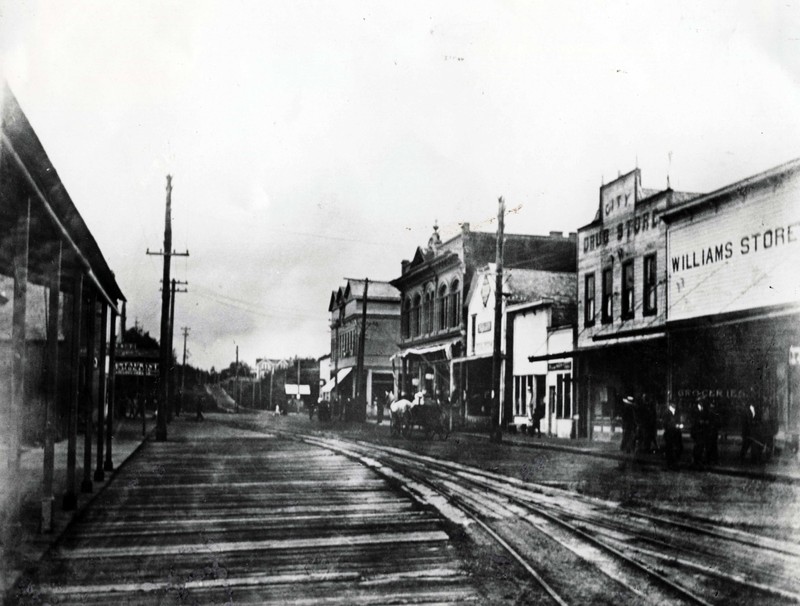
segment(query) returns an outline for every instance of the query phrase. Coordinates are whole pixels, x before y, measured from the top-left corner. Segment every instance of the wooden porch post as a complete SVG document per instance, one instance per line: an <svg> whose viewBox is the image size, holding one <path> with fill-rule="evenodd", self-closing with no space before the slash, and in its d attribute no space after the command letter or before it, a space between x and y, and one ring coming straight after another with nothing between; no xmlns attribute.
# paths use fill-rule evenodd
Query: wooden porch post
<svg viewBox="0 0 800 606"><path fill-rule="evenodd" d="M10 502L11 512L16 512L21 500L20 481L20 465L25 397L26 328L25 323L27 300L28 263L29 259L30 199L28 198L23 206L23 215L19 218L14 234L14 281L12 323L11 378L10 421L8 429L9 437L9 453L8 462L12 491Z"/></svg>
<svg viewBox="0 0 800 606"><path fill-rule="evenodd" d="M86 321L86 355L84 371L82 406L84 414L84 454L83 477L81 485L81 492L88 493L93 492L93 486L91 473L92 461L92 424L93 420L92 399L92 380L94 372L93 366L95 346L96 302L96 295L94 289L90 287L87 298Z"/></svg>
<svg viewBox="0 0 800 606"><path fill-rule="evenodd" d="M83 279L83 273L79 270L73 279L72 300L72 320L70 330L70 354L69 359L70 389L68 424L67 464L67 481L62 506L64 510L74 510L77 506L76 483L76 455L78 412L78 407L80 400L80 349Z"/></svg>
<svg viewBox="0 0 800 606"><path fill-rule="evenodd" d="M97 447L96 467L94 475L94 480L100 482L104 480L104 470L103 466L104 460L103 454L104 444L105 414L106 374L105 367L107 347L106 341L108 314L108 307L106 303L102 301L101 306L101 315L99 336L100 340L98 384L98 400Z"/></svg>
<svg viewBox="0 0 800 606"><path fill-rule="evenodd" d="M60 238L57 243L47 276L48 302L46 359L45 389L43 473L43 482L42 486L40 532L45 533L52 532L54 495L53 494L54 467L55 419L57 412L58 376L58 338L59 302L61 275L62 245Z"/></svg>
<svg viewBox="0 0 800 606"><path fill-rule="evenodd" d="M104 466L104 471L113 471L112 450L113 425L115 413L115 369L116 347L116 325L117 315L112 308L111 313L109 344L109 364L108 387L108 403L106 437L106 454Z"/></svg>

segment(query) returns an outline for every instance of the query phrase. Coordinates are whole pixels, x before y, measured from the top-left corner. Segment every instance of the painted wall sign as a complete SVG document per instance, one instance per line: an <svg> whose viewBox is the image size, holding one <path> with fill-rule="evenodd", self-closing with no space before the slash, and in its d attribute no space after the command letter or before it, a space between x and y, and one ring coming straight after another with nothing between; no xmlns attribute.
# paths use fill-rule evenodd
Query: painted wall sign
<svg viewBox="0 0 800 606"><path fill-rule="evenodd" d="M683 389L678 389L676 393L678 398L686 398L690 399L705 398L747 399L747 391L743 389L727 388L685 388Z"/></svg>
<svg viewBox="0 0 800 606"><path fill-rule="evenodd" d="M120 361L115 361L115 374L118 376L158 376L158 363L150 362Z"/></svg>
<svg viewBox="0 0 800 606"><path fill-rule="evenodd" d="M638 169L628 174L623 176L608 184L601 187L600 195L601 197L601 209L604 222L610 218L618 218L632 213L637 199L637 190L639 175Z"/></svg>
<svg viewBox="0 0 800 606"><path fill-rule="evenodd" d="M797 182L776 190L760 190L746 198L720 206L718 210L702 214L692 220L678 221L668 229L668 319L675 320L798 302L800 298L800 230L800 192Z"/></svg>
<svg viewBox="0 0 800 606"><path fill-rule="evenodd" d="M653 210L635 214L631 217L625 220L615 224L608 228L602 228L588 234L583 237L583 252L585 253L607 245L610 243L618 243L624 240L629 241L641 232L645 232L657 229L660 219L657 211Z"/></svg>
<svg viewBox="0 0 800 606"><path fill-rule="evenodd" d="M488 321L486 322L482 322L477 325L477 332L479 333L483 333L488 332L492 330L492 322Z"/></svg>

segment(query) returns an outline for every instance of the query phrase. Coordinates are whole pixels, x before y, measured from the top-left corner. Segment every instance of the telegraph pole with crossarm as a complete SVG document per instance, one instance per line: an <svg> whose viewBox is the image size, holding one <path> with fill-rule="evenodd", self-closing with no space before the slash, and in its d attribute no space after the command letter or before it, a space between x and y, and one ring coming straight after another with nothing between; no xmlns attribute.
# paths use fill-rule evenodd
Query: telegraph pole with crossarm
<svg viewBox="0 0 800 606"><path fill-rule="evenodd" d="M178 281L173 278L171 281L171 288L169 326L169 342L168 357L169 361L168 376L168 393L167 422L171 422L173 414L177 417L181 409L175 404L175 367L172 355L174 346L174 325L175 303L175 293L188 293L188 289L184 288L180 289L176 288L177 285L185 286L188 285L188 281Z"/></svg>
<svg viewBox="0 0 800 606"><path fill-rule="evenodd" d="M168 373L170 352L169 324L170 289L165 286L170 283L170 261L172 256L189 256L189 252L179 253L172 250L171 207L172 176L167 174L165 223L164 238L164 246L163 251L156 252L146 251L147 255L163 256L163 273L162 284L166 287L162 288L162 302L160 336L160 348L159 381L156 436L156 441L166 441L167 437L166 410L169 396L168 389Z"/></svg>
<svg viewBox="0 0 800 606"><path fill-rule="evenodd" d="M179 411L183 408L185 384L186 364L186 358L187 350L186 345L187 339L190 329L189 327L182 327L182 334L184 339L183 348L183 359L181 373L181 385L179 401Z"/></svg>

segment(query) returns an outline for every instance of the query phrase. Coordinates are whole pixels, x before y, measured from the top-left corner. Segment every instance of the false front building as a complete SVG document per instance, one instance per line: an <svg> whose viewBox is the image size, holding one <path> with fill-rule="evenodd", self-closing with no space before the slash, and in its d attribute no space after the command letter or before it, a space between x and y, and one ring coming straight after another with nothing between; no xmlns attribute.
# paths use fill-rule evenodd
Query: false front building
<svg viewBox="0 0 800 606"><path fill-rule="evenodd" d="M566 272L513 268L503 270L501 358L500 424L505 427L528 428L536 405L544 403L546 395L551 391L550 406L546 408L541 428L557 435L570 435L571 426L563 423L559 432L559 419L572 420L572 400L564 385L571 385L571 355L573 347L576 288L576 275L574 271ZM452 360L457 376L463 377L463 388L466 395L465 422L485 422L491 403L494 336L496 265L492 263L476 271L470 286L467 304L466 356ZM547 355L566 351L565 359L550 359L546 362L529 362L528 356ZM575 259L575 234L569 234L573 247L565 253Z"/></svg>
<svg viewBox="0 0 800 606"><path fill-rule="evenodd" d="M471 231L469 223L463 223L459 234L442 243L436 225L426 248L418 247L412 260L402 262L402 275L391 282L401 293L402 311L400 330L400 350L394 359L398 395L408 397L423 389L428 395L442 401L449 400L460 405L472 401L470 412L477 416L489 414L485 406L478 403L490 388L491 360L486 353L470 352L467 348L467 330L491 334L491 325L467 317L466 305L470 296L473 280L477 269L495 261L496 249L496 234ZM575 272L576 240L555 232L548 236L505 234L504 263L509 267L554 272ZM466 409L461 409L462 415L466 416Z"/></svg>
<svg viewBox="0 0 800 606"><path fill-rule="evenodd" d="M639 168L600 188L599 207L594 221L578 230L578 327L576 343L577 384L582 430L580 434L589 437L598 432L614 431L622 397L648 394L663 403L667 396L668 352L665 328L667 303L665 286L667 274L666 228L661 216L667 209L699 195L674 191L668 187L663 191L642 188Z"/></svg>
<svg viewBox="0 0 800 606"><path fill-rule="evenodd" d="M796 449L800 423L800 189L800 159L795 160L692 200L665 212L662 219L667 223L668 329L671 358L670 392L678 404L686 406L699 397L709 398L716 405L729 432L738 431L742 407L753 404L764 421L772 423L772 430L793 441Z"/></svg>

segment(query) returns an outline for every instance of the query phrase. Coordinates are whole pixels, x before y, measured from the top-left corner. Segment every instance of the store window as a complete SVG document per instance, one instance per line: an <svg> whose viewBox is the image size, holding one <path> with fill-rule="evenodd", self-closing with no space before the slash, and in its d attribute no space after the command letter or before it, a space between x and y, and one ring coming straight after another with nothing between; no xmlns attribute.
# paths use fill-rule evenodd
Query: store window
<svg viewBox="0 0 800 606"><path fill-rule="evenodd" d="M657 313L657 269L656 254L652 254L644 257L644 270L643 274L644 278L643 293L643 315L653 315Z"/></svg>
<svg viewBox="0 0 800 606"><path fill-rule="evenodd" d="M572 419L571 382L571 374L557 374L556 391L556 398L555 415L557 419Z"/></svg>
<svg viewBox="0 0 800 606"><path fill-rule="evenodd" d="M585 297L584 302L585 322L585 326L590 327L594 325L595 321L595 277L594 273L585 275L585 289L584 293Z"/></svg>
<svg viewBox="0 0 800 606"><path fill-rule="evenodd" d="M520 376L514 376L513 391L513 407L515 416L531 416L534 411L535 404L534 399L535 395L534 384L534 375L522 375Z"/></svg>
<svg viewBox="0 0 800 606"><path fill-rule="evenodd" d="M603 270L602 277L602 306L601 323L609 323L613 321L613 268L610 267Z"/></svg>
<svg viewBox="0 0 800 606"><path fill-rule="evenodd" d="M622 266L622 319L630 319L634 317L635 313L635 301L634 294L635 290L634 269L634 260L626 261Z"/></svg>

